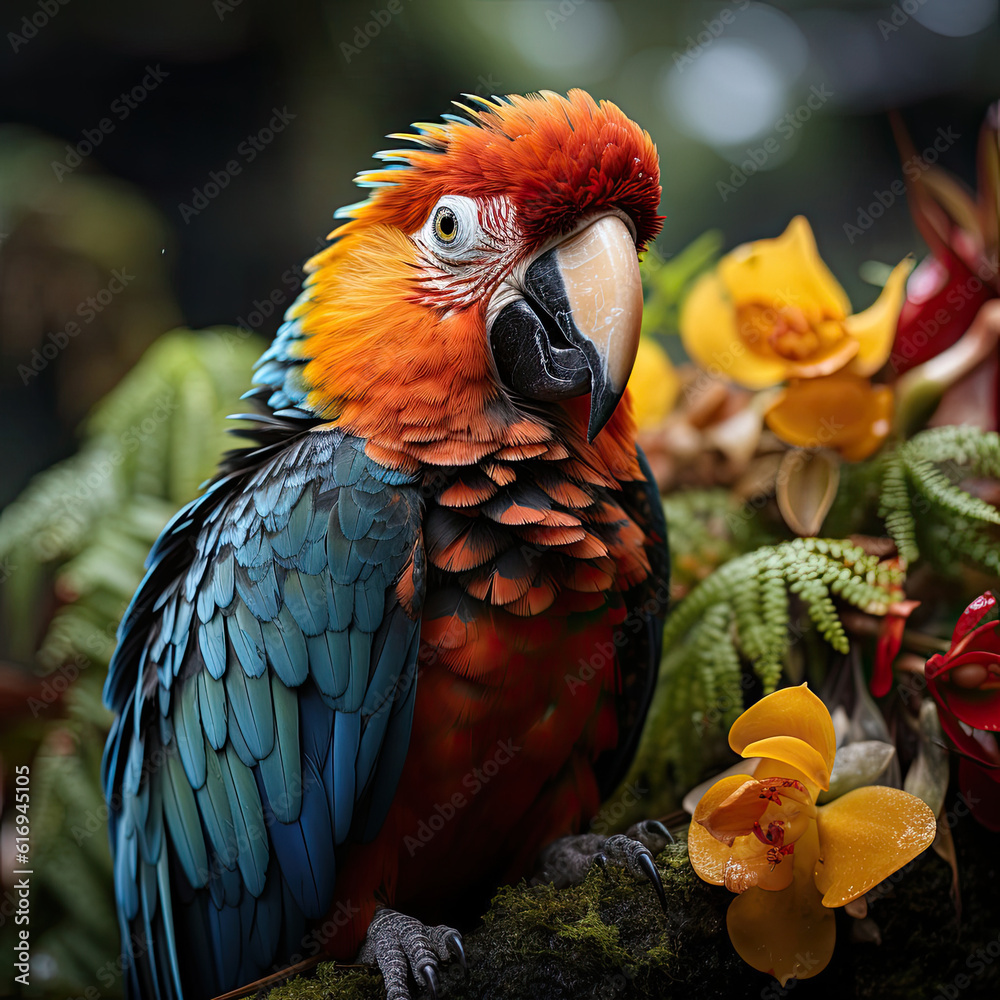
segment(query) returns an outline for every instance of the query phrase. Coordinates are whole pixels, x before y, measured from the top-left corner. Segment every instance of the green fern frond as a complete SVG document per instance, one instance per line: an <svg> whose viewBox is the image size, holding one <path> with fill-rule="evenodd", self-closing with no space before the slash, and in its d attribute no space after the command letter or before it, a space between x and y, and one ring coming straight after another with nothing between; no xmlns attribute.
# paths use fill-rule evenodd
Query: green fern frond
<svg viewBox="0 0 1000 1000"><path fill-rule="evenodd" d="M990 526L1000 525L1000 510L960 488L958 481L971 476L1000 478L1000 434L966 426L947 426L924 431L899 447L886 458L880 514L903 559L912 564L925 551L936 565L945 566L971 562L996 573L1000 563L997 553L998 541Z"/></svg>
<svg viewBox="0 0 1000 1000"><path fill-rule="evenodd" d="M766 694L778 686L790 646L791 594L800 599L818 633L836 652L847 653L850 645L838 612L838 600L871 614L884 614L903 581L903 570L845 541L805 538L762 547L728 561L701 583L673 610L664 632L665 654L650 715L629 780L643 781L647 787L685 789L697 781L710 748L743 709L743 690L747 678L740 665L748 659Z"/></svg>
<svg viewBox="0 0 1000 1000"><path fill-rule="evenodd" d="M91 413L79 453L42 473L0 515L0 629L12 660L36 664L47 677L39 697L30 699L18 725L5 726L0 751L6 753L9 740L41 746L32 763L32 857L36 873L32 891L33 948L46 959L48 995L82 995L92 989L95 974L118 949L118 929L113 907L106 810L100 783L100 750L112 717L100 701L106 667L115 645L115 628L142 575L144 557L166 521L214 469L221 452L234 443L226 436L226 414L236 411L249 369L264 346L257 338L230 327L196 333L181 330L163 336ZM5 954L11 941L0 932Z"/></svg>

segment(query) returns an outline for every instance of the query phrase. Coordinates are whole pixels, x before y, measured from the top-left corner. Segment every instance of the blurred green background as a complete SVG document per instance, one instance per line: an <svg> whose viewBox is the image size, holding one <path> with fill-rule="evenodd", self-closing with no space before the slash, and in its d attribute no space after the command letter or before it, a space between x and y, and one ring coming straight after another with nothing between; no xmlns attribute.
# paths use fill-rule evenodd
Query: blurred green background
<svg viewBox="0 0 1000 1000"><path fill-rule="evenodd" d="M660 150L666 224L659 248L669 256L707 228L720 228L728 245L778 233L796 211L810 217L825 258L856 300L875 297L857 278L859 260L894 261L919 246L905 203L890 190L902 173L885 111L900 109L920 151L938 142L941 162L971 182L976 134L986 106L1000 94L996 0L907 0L898 4L788 0L779 4L576 0L284 0L173 0L168 4L137 4L127 0L45 0L10 1L0 17L0 249L0 354L3 360L0 504L18 493L29 476L74 449L74 429L90 404L115 383L153 337L182 320L193 327L240 322L269 337L279 324L280 307L267 316L253 306L273 295L288 305L301 264L331 227L334 208L359 198L350 180L391 132L445 111L460 92L504 93L580 86L615 101L650 131ZM79 303L107 286L116 267L135 277L44 371L26 378L17 368L76 316ZM234 159L242 171L196 214L183 211L213 180ZM867 229L857 222L880 191L891 203ZM294 117L266 141L275 107ZM102 174L114 179L98 192L86 182Z"/></svg>
<svg viewBox="0 0 1000 1000"><path fill-rule="evenodd" d="M98 700L116 621L138 580L140 559L166 519L211 471L224 444L220 415L236 409L252 363L297 292L303 262L323 243L336 208L361 197L350 181L394 131L441 114L464 92L485 95L579 86L615 102L650 131L660 150L665 225L657 250L667 260L708 229L720 230L725 246L780 233L794 213L810 218L824 258L860 309L878 292L862 280L865 261L893 262L922 249L899 185L904 175L887 112L898 110L922 155L974 184L975 142L984 111L1000 94L997 0L903 0L895 5L864 2L705 3L692 0L385 0L309 2L180 0L155 5L119 0L11 0L0 8L0 502L0 765L9 795L14 765L32 760L34 995L116 995L120 987L103 812L96 784L97 757L107 718ZM3 848L0 946L10 954L9 844ZM182 325L205 333L173 335L136 363L162 334ZM33 475L60 464L25 490ZM0 993L10 986L3 963Z"/></svg>

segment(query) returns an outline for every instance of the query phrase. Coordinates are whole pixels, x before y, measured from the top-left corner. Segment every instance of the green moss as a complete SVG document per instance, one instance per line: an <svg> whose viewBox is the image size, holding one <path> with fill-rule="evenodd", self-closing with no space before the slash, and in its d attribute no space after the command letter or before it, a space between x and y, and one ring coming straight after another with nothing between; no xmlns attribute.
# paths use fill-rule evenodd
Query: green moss
<svg viewBox="0 0 1000 1000"><path fill-rule="evenodd" d="M385 994L380 973L373 969L339 965L333 962L320 964L310 975L296 977L274 988L266 995L269 1000L327 1000L333 996L341 1000L384 1000Z"/></svg>
<svg viewBox="0 0 1000 1000"><path fill-rule="evenodd" d="M642 997L664 995L679 984L686 984L686 998L710 997L720 981L739 972L740 962L724 940L724 906L729 894L700 882L688 864L684 842L668 847L657 859L669 905L664 913L651 886L615 869L593 869L581 884L564 889L523 883L499 889L480 927L464 936L472 974L467 983L454 965L442 968L443 993L454 1000L504 1000L510 998ZM327 997L348 1000L367 996L371 978L321 965L314 980L295 980L267 995L269 1000Z"/></svg>
<svg viewBox="0 0 1000 1000"><path fill-rule="evenodd" d="M959 996L966 1000L997 996L1000 988L1000 959L976 951L1000 940L1000 910L994 899L1000 874L1000 839L965 817L955 829L963 887L963 917L959 923L949 896L951 873L947 865L929 851L882 888L869 913L881 932L882 945L854 941L855 922L839 911L836 951L829 967L816 978L780 988L775 980L746 966L731 947L724 919L733 895L701 881L690 868L684 840L665 849L656 859L669 905L664 913L650 886L616 870L592 870L581 884L557 891L552 885L530 886L524 882L499 889L481 925L464 936L472 974L466 982L455 965L442 966L442 1000L496 1000L682 997L686 1000L778 1000L788 995L815 1000L902 1000ZM267 995L270 1000L380 1000L384 995L378 974L332 964L320 966L313 975L290 981Z"/></svg>

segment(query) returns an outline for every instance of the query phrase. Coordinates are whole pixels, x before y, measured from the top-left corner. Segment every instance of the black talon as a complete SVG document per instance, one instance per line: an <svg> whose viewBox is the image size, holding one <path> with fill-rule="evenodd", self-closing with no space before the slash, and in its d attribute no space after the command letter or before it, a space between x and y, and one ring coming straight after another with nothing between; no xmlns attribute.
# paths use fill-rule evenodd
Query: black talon
<svg viewBox="0 0 1000 1000"><path fill-rule="evenodd" d="M446 936L446 945L450 954L458 961L462 968L466 981L469 977L469 973L468 966L463 944L460 936L457 932L453 932Z"/></svg>
<svg viewBox="0 0 1000 1000"><path fill-rule="evenodd" d="M437 1000L439 983L436 971L433 965L429 963L421 967L419 971L424 981L427 991L433 1000Z"/></svg>
<svg viewBox="0 0 1000 1000"><path fill-rule="evenodd" d="M593 862L596 864L604 871L607 869L608 859L606 854L602 851L594 855Z"/></svg>
<svg viewBox="0 0 1000 1000"><path fill-rule="evenodd" d="M652 884L660 900L664 912L667 912L667 903L664 890L660 876L651 854L648 850L644 850L638 857L638 863Z"/></svg>
<svg viewBox="0 0 1000 1000"><path fill-rule="evenodd" d="M645 824L646 829L652 831L665 838L668 842L672 844L676 842L669 830L663 823L657 820L647 820Z"/></svg>

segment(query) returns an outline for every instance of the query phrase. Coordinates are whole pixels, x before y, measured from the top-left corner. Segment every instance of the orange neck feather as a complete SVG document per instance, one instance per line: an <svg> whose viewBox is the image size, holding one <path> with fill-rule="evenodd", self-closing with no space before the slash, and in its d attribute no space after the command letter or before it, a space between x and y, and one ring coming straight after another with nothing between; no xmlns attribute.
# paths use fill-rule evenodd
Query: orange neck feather
<svg viewBox="0 0 1000 1000"><path fill-rule="evenodd" d="M442 312L417 299L415 248L405 235L393 226L377 225L344 236L313 259L305 296L289 315L299 319L304 338L295 343L295 356L307 362L303 371L310 409L367 442L368 455L386 466L415 472L422 466L459 466L473 464L504 449L529 457L567 446L571 454L604 480L635 477L634 428L630 406L625 400L593 444L586 443L589 396L525 413L517 408L498 385L485 330L483 307Z"/></svg>

